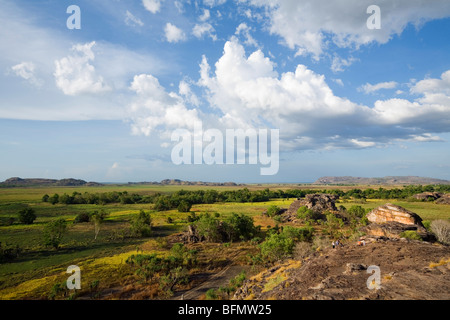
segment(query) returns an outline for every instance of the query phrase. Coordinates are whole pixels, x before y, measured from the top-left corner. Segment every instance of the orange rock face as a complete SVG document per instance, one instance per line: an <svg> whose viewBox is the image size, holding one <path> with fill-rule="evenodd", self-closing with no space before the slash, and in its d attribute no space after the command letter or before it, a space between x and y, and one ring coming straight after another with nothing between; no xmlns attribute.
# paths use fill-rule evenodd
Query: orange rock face
<svg viewBox="0 0 450 320"><path fill-rule="evenodd" d="M370 222L375 223L397 222L408 225L417 225L422 226L422 219L418 215L399 206L391 204L386 204L375 209L370 212L367 217Z"/></svg>

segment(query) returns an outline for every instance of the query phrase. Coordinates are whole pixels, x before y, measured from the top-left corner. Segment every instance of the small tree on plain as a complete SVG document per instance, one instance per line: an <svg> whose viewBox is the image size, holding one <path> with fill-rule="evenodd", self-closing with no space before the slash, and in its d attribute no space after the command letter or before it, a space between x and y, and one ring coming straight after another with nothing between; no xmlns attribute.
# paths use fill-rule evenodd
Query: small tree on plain
<svg viewBox="0 0 450 320"><path fill-rule="evenodd" d="M108 215L107 213L102 210L100 212L98 211L94 211L90 216L90 220L93 221L94 225L94 240L96 240L100 230L101 226Z"/></svg>
<svg viewBox="0 0 450 320"><path fill-rule="evenodd" d="M20 223L22 224L26 224L28 225L33 224L34 220L36 219L36 215L34 210L31 208L26 208L19 211L18 218Z"/></svg>
<svg viewBox="0 0 450 320"><path fill-rule="evenodd" d="M47 246L51 246L57 250L67 229L67 225L65 219L61 218L56 220L55 220L48 223L47 224L44 228L43 232L44 244Z"/></svg>

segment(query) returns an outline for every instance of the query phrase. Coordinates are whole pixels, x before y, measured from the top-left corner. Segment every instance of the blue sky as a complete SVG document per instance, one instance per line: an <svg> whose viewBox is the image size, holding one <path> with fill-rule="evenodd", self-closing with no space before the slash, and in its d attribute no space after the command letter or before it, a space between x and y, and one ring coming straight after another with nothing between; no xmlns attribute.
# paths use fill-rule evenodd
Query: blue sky
<svg viewBox="0 0 450 320"><path fill-rule="evenodd" d="M188 180L250 182L310 182L327 175L378 177L392 175L412 175L450 179L450 40L450 3L446 0L351 1L275 0L172 0L16 1L0 0L0 148L0 181L12 177L75 178L103 182L156 181L168 178ZM278 174L261 177L259 165L174 165L170 157L174 144L170 135L177 129L193 130L194 123L201 122L205 129L278 129L280 133L280 160ZM381 29L367 28L367 8L375 3L380 8ZM72 15L65 12L71 4L80 7L81 29L68 29L66 21Z"/></svg>

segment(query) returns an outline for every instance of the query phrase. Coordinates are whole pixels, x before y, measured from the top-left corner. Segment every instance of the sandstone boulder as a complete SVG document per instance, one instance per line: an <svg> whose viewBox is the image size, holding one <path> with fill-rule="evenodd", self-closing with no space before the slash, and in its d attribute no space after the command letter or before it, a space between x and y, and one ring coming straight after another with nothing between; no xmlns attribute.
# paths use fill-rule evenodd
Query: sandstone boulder
<svg viewBox="0 0 450 320"><path fill-rule="evenodd" d="M415 213L396 205L390 204L386 204L375 209L366 215L370 223L368 226L364 227L364 231L369 235L379 237L385 237L393 239L397 239L401 238L401 234L406 231L414 231L418 233L423 240L433 240L433 236L426 230L422 223L422 219Z"/></svg>
<svg viewBox="0 0 450 320"><path fill-rule="evenodd" d="M370 222L375 223L397 222L402 224L409 225L417 225L423 227L422 223L422 219L415 213L396 205L391 204L387 204L377 208L373 210L367 214L367 218Z"/></svg>

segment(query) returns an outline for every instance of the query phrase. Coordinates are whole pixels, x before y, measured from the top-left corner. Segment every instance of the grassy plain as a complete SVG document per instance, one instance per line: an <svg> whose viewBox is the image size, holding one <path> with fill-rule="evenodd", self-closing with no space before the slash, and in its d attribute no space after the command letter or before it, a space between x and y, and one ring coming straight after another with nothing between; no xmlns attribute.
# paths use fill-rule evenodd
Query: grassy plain
<svg viewBox="0 0 450 320"><path fill-rule="evenodd" d="M83 272L83 281L89 289L89 284L96 280L100 281L102 288L112 288L126 285L132 278L132 273L124 262L130 255L140 252L166 254L168 249L164 246L164 239L185 229L189 213L181 213L176 210L160 212L151 212L153 231L151 238L126 238L123 231L129 228L131 218L142 210L151 211L152 204L65 205L45 203L41 200L44 193L49 195L78 192L100 193L115 191L124 191L146 195L157 193L170 193L180 190L233 190L242 189L244 186L201 186L119 185L107 185L96 187L45 187L0 189L0 219L17 218L18 211L27 206L35 210L37 218L32 225L15 224L8 226L0 226L0 243L10 247L19 246L22 250L20 256L11 262L0 264L0 299L47 298L55 284L67 279L66 268L71 265L79 265ZM243 213L252 217L257 225L261 225L263 230L269 226L273 226L277 223L272 219L261 215L271 204L287 209L294 199L275 199L267 202L251 203L221 203L194 205L190 211L198 214L206 212L218 213L222 219L234 213ZM450 219L449 207L428 202L412 202L396 200L367 200L366 202L340 201L338 205L342 205L348 208L355 204L367 208L374 208L389 202L399 205L420 215L423 220ZM56 250L45 247L42 242L42 231L45 224L57 218L63 218L69 222L68 231L63 240L60 249ZM109 214L99 233L98 238L94 241L94 227L92 223L72 224L78 213L87 213L101 209ZM242 255L252 246L235 244L225 247L219 244L217 248L213 246L205 251L223 255L228 249L230 254L238 252ZM267 188L272 190L302 188L313 189L311 185L246 185L249 190L261 190ZM332 187L343 191L355 188L355 186ZM324 186L317 186L316 189L324 189ZM358 186L362 189L370 186ZM169 216L173 221L168 221Z"/></svg>

